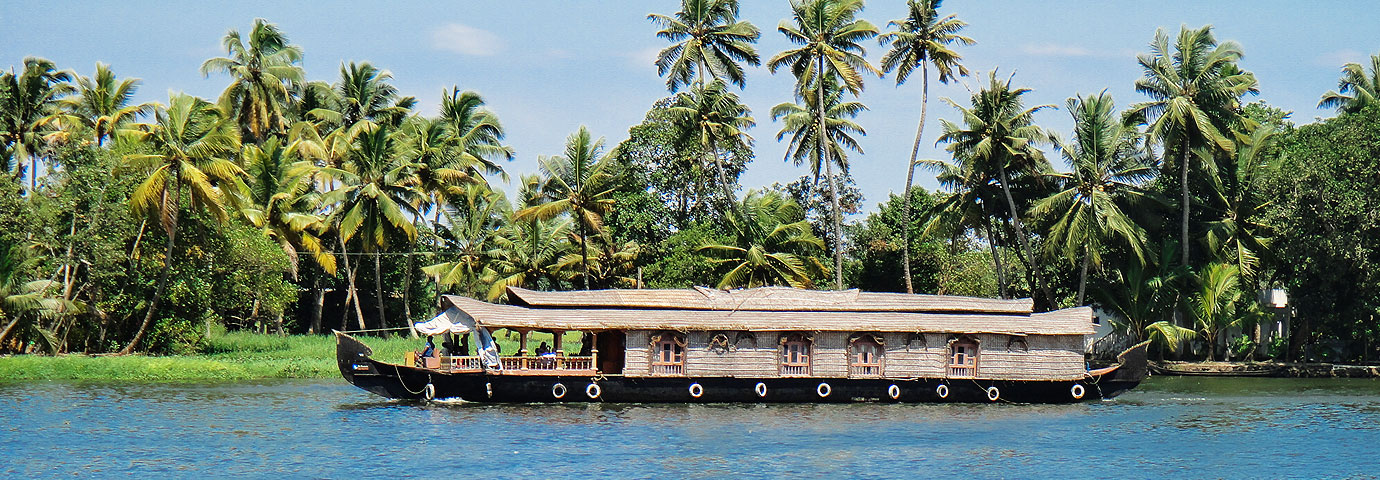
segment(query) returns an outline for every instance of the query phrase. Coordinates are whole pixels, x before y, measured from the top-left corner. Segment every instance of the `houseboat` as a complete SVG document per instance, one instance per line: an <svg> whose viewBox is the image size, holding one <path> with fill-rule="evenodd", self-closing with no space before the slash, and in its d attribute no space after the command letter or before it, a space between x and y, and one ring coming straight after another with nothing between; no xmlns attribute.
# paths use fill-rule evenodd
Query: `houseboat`
<svg viewBox="0 0 1380 480"><path fill-rule="evenodd" d="M1139 344L1121 353L1115 366L1090 370L1084 358L1094 330L1092 309L1085 307L1033 314L1033 301L848 291L819 291L771 287L747 289L613 290L546 292L508 288L509 306L455 296L442 297L442 314L416 328L424 334L453 335L446 355L420 356L412 352L401 364L376 360L367 346L347 334L336 332L339 370L349 383L391 399L425 400L450 398L473 402L983 402L1062 403L1111 398L1137 385L1147 375L1146 344ZM533 332L549 333L555 341L551 351L529 352L528 338ZM518 350L500 353L492 335L518 336ZM580 338L580 352L566 352L561 347L565 338Z"/></svg>

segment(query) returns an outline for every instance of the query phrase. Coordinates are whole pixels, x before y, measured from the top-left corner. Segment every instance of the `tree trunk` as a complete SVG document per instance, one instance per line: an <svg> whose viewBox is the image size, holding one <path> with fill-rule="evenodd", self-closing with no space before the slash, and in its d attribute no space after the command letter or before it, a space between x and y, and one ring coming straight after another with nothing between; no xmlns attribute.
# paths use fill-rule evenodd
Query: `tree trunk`
<svg viewBox="0 0 1380 480"><path fill-rule="evenodd" d="M714 161L723 192L726 200L731 211L738 213L736 203L736 199L727 179L724 163L720 157L717 147L711 147Z"/></svg>
<svg viewBox="0 0 1380 480"><path fill-rule="evenodd" d="M588 257L587 242L587 229L583 219L578 219L577 222L580 228L580 242L583 271L582 278L584 290L590 290Z"/></svg>
<svg viewBox="0 0 1380 480"><path fill-rule="evenodd" d="M824 86L824 60L822 55L817 57L818 66L816 82L817 100L816 108L817 118L817 145L821 163L825 165L827 179L831 194L831 203L833 208L834 238L834 269L835 285L837 290L843 290L841 211L836 182L832 174L832 164L827 146L826 138L828 135L825 118Z"/></svg>
<svg viewBox="0 0 1380 480"><path fill-rule="evenodd" d="M324 304L325 291L322 285L322 276L317 276L314 281L313 286L313 299L312 308L310 316L310 326L308 332L310 334L316 334L321 332L322 326L322 312Z"/></svg>
<svg viewBox="0 0 1380 480"><path fill-rule="evenodd" d="M173 184L171 221L165 251L165 266L162 270L159 281L156 287L151 305L135 336L128 345L119 351L117 355L128 355L136 349L147 333L148 329L152 322L171 274L175 243L180 214L179 200L180 196L180 185L178 172L174 170L170 175ZM163 205L167 208L166 196Z"/></svg>
<svg viewBox="0 0 1380 480"><path fill-rule="evenodd" d="M1084 303L1086 284L1090 261L1090 257L1086 252L1082 262L1077 300L1077 306L1083 306Z"/></svg>
<svg viewBox="0 0 1380 480"><path fill-rule="evenodd" d="M912 215L911 192L913 181L913 177L927 114L928 92L928 77L927 62L922 62L922 105L920 118L915 140L908 165L903 201L903 225L902 230L903 240L902 244L903 250L903 273L906 292L910 294L914 293L911 269L910 248L910 231L912 227Z"/></svg>
<svg viewBox="0 0 1380 480"><path fill-rule="evenodd" d="M341 248L341 255L343 264L347 274L348 289L347 294L347 308L350 300L353 299L354 303L354 308L360 330L365 330L367 327L363 315L359 296L356 285L356 269L351 268L348 258L349 254L344 240L338 236L339 244Z"/></svg>
<svg viewBox="0 0 1380 480"><path fill-rule="evenodd" d="M403 296L404 315L406 320L404 325L411 325L413 321L410 310L410 299L411 279L414 262L414 255L416 242L414 241L409 244L404 275ZM417 228L418 222L414 217L414 232Z"/></svg>
<svg viewBox="0 0 1380 480"><path fill-rule="evenodd" d="M1035 258L1028 242L1012 195L1009 186L1009 178L1004 164L999 170L1001 177L1002 188L1012 221L1015 235L1027 262L1027 278L1031 285L1032 289L1041 290L1045 295L1050 309L1056 305L1051 291L1040 283L1040 277L1036 272Z"/></svg>
<svg viewBox="0 0 1380 480"><path fill-rule="evenodd" d="M1188 150L1189 146L1187 137L1182 141L1181 163L1182 215L1181 231L1182 251L1182 263L1185 267L1189 267L1189 253L1190 249L1189 244L1189 222L1190 210L1189 179L1189 170L1188 166L1189 156Z"/></svg>
<svg viewBox="0 0 1380 480"><path fill-rule="evenodd" d="M990 219L983 219L983 225L987 235L988 241L996 272L999 294L1002 299L1008 298L1006 287L1007 282L1001 259L1001 256L996 244L997 240L993 233L991 226Z"/></svg>
<svg viewBox="0 0 1380 480"><path fill-rule="evenodd" d="M378 323L380 328L387 328L386 316L385 309L381 278L381 261L379 252L373 252L375 272L375 289L377 309L379 317Z"/></svg>

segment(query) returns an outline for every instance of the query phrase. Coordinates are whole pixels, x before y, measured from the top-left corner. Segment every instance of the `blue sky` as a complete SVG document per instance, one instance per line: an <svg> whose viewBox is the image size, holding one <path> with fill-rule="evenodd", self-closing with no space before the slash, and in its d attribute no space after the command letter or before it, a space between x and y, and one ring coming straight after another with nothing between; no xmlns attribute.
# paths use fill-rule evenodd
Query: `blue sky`
<svg viewBox="0 0 1380 480"><path fill-rule="evenodd" d="M223 54L219 42L228 29L247 30L257 16L278 24L306 52L304 66L310 79L335 81L342 61L369 61L392 72L402 93L418 97L422 113L434 115L441 92L455 85L480 92L504 123L518 158L506 167L513 176L536 171L536 156L560 153L565 137L583 124L614 146L657 99L669 95L652 62L656 52L667 45L644 16L652 12L669 14L678 9L678 1L551 1L474 2L332 2L320 4L304 2L9 2L0 14L0 65L7 69L29 56L42 56L89 76L98 60L111 64L117 75L143 78L140 101L166 101L170 89L214 99L228 82L225 76L202 77L197 70L203 60ZM1156 29L1213 24L1219 40L1235 40L1244 46L1243 68L1257 73L1261 91L1258 99L1294 112L1293 121L1302 124L1333 113L1314 108L1321 94L1335 87L1341 65L1380 51L1380 11L1371 2L1197 1L1119 2L1071 1L948 1L942 9L972 24L965 32L979 43L961 50L970 69L983 74L999 66L1003 76L1015 71L1015 84L1032 88L1029 103L1062 105L1067 97L1109 90L1120 108L1144 98L1132 89L1140 73L1134 55L1147 51ZM869 133L860 142L866 154L852 155L852 172L866 196L868 209L904 187L904 170L919 114L919 77L897 88L892 78L868 79L861 101L872 108L857 119ZM741 181L749 189L792 180L807 172L781 160L785 147L774 139L779 127L767 113L773 105L790 100L792 79L787 72L773 76L764 67L750 69L743 100L755 113L756 158ZM742 17L764 30L758 47L764 59L790 46L775 28L789 13L787 0L743 0ZM953 109L939 100L945 96L965 105L969 94L962 85L932 83L930 113L921 158L946 158L933 144L941 118L958 119ZM904 14L904 2L873 0L861 15L881 27ZM1047 110L1037 115L1037 122L1066 136L1070 123L1064 110ZM875 64L885 48L870 42L867 55ZM919 172L919 185L934 188L933 176ZM971 77L964 82L975 89L982 81Z"/></svg>

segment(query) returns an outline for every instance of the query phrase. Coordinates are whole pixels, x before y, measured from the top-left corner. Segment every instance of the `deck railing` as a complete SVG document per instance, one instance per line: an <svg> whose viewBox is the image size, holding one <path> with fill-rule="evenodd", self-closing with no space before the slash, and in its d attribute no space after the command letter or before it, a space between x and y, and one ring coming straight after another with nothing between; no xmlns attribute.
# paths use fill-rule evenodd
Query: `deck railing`
<svg viewBox="0 0 1380 480"><path fill-rule="evenodd" d="M781 375L786 376L809 376L809 365L782 365L780 371Z"/></svg>
<svg viewBox="0 0 1380 480"><path fill-rule="evenodd" d="M651 373L654 375L684 375L684 364L652 364L651 369Z"/></svg>
<svg viewBox="0 0 1380 480"><path fill-rule="evenodd" d="M948 366L948 376L951 378L973 378L975 374L975 367L967 366Z"/></svg>
<svg viewBox="0 0 1380 480"><path fill-rule="evenodd" d="M537 357L500 357L501 369L507 371L552 372L577 370L582 371L593 370L593 356L572 356L568 357L558 356L541 356Z"/></svg>
<svg viewBox="0 0 1380 480"><path fill-rule="evenodd" d="M881 372L881 368L880 365L874 365L862 364L860 365L850 365L850 375L855 376L880 376Z"/></svg>

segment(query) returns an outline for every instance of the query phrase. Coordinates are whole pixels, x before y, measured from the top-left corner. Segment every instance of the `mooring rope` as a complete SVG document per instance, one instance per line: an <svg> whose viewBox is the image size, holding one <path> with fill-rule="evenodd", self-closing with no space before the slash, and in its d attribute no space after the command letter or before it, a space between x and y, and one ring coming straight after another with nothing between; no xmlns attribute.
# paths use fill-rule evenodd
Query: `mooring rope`
<svg viewBox="0 0 1380 480"><path fill-rule="evenodd" d="M406 386L405 381L399 369L398 365L394 364L395 374L397 375L400 385L404 387L405 390L414 395L420 394L425 391L425 386L420 390L416 391L412 391L409 387ZM432 382L431 374L428 371L428 384L431 384Z"/></svg>

